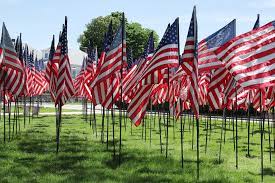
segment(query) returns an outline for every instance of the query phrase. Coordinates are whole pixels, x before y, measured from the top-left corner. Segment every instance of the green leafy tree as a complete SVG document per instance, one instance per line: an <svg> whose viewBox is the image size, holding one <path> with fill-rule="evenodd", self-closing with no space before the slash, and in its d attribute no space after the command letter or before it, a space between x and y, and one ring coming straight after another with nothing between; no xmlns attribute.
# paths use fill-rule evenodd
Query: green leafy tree
<svg viewBox="0 0 275 183"><path fill-rule="evenodd" d="M122 16L122 12L112 12L111 15L108 15L104 17L100 16L91 20L91 22L86 25L86 29L80 36L78 40L80 44L80 49L84 51L85 51L88 45L90 39L91 40L92 40L94 45L97 46L99 54L103 49L103 43L104 35L107 30L109 24L112 20L114 34L118 28ZM146 43L150 33L153 31L154 32L155 44L156 45L158 41L158 36L156 32L150 29L142 27L142 25L136 22L134 22L128 23L127 19L125 19L126 27L126 34L127 48L131 48L133 53L133 58L135 59L139 57L143 52L143 48Z"/></svg>

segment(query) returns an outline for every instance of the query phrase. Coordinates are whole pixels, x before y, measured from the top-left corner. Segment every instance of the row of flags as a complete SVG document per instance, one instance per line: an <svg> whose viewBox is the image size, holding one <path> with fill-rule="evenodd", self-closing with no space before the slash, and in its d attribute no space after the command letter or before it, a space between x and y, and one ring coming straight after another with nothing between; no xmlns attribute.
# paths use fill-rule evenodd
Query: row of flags
<svg viewBox="0 0 275 183"><path fill-rule="evenodd" d="M144 51L140 58L135 61L131 58L131 54L127 52L124 13L118 30L114 33L111 21L104 37L103 48L99 58L96 47L91 40L87 48L87 56L83 60L81 69L76 78L72 80L68 52L67 29L67 18L62 28L56 48L53 37L49 59L44 72L39 63L33 65L31 61L25 62L25 60L34 60L24 55L20 45L16 51L4 25L3 25L1 44L1 70L6 71L1 73L1 90L14 97L19 97L23 95L41 95L44 91L49 91L56 105L64 105L68 99L74 96L87 98L95 105L101 104L104 108L111 109L115 103L120 102L127 103L128 116L136 126L140 124L146 112L148 104L156 105L168 102L171 114L178 117L185 110L191 109L197 118L199 118L199 106L209 105L210 110L231 109L248 109L251 103L256 110L267 110L275 105L275 56L274 52L275 46L275 23L271 22L263 26L259 26L259 15L252 31L236 36L236 20L232 21L225 26L198 43L198 28L196 14L196 8L194 7L183 52L180 53L179 44L180 40L179 33L179 19L168 25L164 34L157 48L155 48L153 34L149 35L148 40L144 47ZM15 80L4 80L7 76ZM22 44L21 37L18 45ZM33 89L40 92L33 93ZM131 52L135 50L127 49Z"/></svg>

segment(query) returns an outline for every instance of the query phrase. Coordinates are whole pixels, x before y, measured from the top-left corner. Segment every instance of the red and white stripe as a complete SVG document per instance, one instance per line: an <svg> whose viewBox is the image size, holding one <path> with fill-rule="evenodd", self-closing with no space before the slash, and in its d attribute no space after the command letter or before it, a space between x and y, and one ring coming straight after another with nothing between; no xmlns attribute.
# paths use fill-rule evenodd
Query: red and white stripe
<svg viewBox="0 0 275 183"><path fill-rule="evenodd" d="M259 28L243 34L234 38L217 49L215 52L219 60L223 61L226 67L234 77L237 82L245 89L271 86L275 84L275 33L274 22L271 22Z"/></svg>

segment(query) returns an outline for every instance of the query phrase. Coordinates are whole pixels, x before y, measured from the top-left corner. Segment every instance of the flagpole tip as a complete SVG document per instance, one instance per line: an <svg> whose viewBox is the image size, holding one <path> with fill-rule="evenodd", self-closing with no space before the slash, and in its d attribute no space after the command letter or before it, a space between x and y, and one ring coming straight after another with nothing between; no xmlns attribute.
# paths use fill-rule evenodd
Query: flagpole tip
<svg viewBox="0 0 275 183"><path fill-rule="evenodd" d="M67 16L65 16L65 27L67 24Z"/></svg>

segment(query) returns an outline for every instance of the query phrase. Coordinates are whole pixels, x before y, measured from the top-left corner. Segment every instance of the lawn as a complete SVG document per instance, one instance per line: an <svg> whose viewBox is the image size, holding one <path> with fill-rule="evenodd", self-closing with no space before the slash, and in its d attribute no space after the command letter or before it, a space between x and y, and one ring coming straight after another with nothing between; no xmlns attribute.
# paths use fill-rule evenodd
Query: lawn
<svg viewBox="0 0 275 183"><path fill-rule="evenodd" d="M57 156L55 152L55 116L43 116L35 117L23 128L23 122L22 118L20 119L21 131L16 134L15 132L10 134L10 139L3 143L3 119L1 120L0 129L1 130L0 137L2 141L0 145L0 182L120 182L196 182L196 139L194 139L194 147L192 151L192 125L187 121L185 125L184 138L184 167L181 169L180 144L180 123L176 121L174 129L172 119L169 128L169 139L168 158L165 157L165 131L166 127L162 124L162 137L163 153L160 152L160 146L158 122L157 119L155 125L151 121L152 131L152 140L150 144L150 118L146 119L146 128L141 126L132 128L132 135L130 122L126 121L126 130L123 122L122 135L123 135L122 148L122 162L120 166L118 164L118 156L113 157L112 134L112 127L110 121L109 130L109 148L107 151L106 136L106 119L105 122L104 144L100 141L101 129L101 116L97 114L97 137L89 123L80 115L64 115L62 119L62 123L60 147L60 151ZM260 182L260 135L258 130L258 126L255 122L254 134L251 138L251 157L246 157L247 149L247 131L245 123L239 124L238 128L239 132L239 166L238 171L235 167L235 156L231 130L227 124L226 139L225 144L222 144L222 161L219 165L218 159L221 122L212 120L212 129L208 131L208 147L205 154L205 121L203 120L200 127L200 154L201 158L200 167L200 182ZM266 133L266 138L264 142L264 182L275 182L275 173L274 148L272 163L269 162L268 145L268 134ZM119 132L118 117L116 117L115 132L115 143L116 153L118 152L119 136ZM8 127L6 126L6 135L8 138Z"/></svg>
<svg viewBox="0 0 275 183"><path fill-rule="evenodd" d="M42 107L44 106L40 107L39 112L42 113L55 113L56 109L55 111L55 108L51 107ZM66 112L81 112L80 110L70 109L64 109L61 111ZM20 113L23 113L23 106L20 105L19 110ZM14 111L14 106L12 106L11 108L12 114ZM3 111L3 107L1 111L2 113Z"/></svg>

